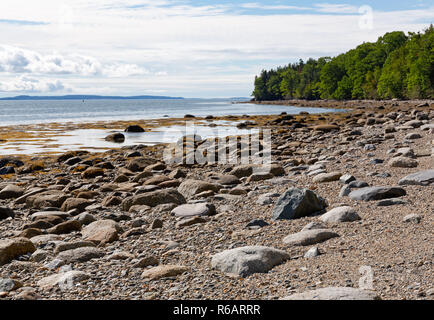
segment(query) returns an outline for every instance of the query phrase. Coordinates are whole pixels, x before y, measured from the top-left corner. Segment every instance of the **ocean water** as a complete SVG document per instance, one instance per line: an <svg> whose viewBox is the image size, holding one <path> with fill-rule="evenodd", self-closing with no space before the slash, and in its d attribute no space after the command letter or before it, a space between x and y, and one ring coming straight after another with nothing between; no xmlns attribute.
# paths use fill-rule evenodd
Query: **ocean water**
<svg viewBox="0 0 434 320"><path fill-rule="evenodd" d="M241 104L232 104L230 100L218 99L184 99L180 100L90 100L22 101L0 101L0 126L57 122L86 122L120 120L156 119L165 117L182 118L186 113L201 117L209 115L219 116L232 115L252 115L279 114L284 111L290 114L297 114L302 111L306 111L310 113L319 113L337 111L333 109L328 109L297 107L273 105Z"/></svg>

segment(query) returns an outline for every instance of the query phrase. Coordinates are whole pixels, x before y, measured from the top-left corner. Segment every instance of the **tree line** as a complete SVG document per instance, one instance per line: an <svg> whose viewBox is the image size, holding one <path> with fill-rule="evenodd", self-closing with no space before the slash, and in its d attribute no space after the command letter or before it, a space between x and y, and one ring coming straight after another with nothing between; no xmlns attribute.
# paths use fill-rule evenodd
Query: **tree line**
<svg viewBox="0 0 434 320"><path fill-rule="evenodd" d="M406 33L399 31L387 33L374 43L364 43L349 51L333 58L329 57L324 57L291 63L286 66L268 70L263 70L260 75L255 77L253 96L256 101L298 99L314 100L319 99L335 99L339 100L360 99L430 99L434 98L434 29L432 24L423 32L404 34Z"/></svg>

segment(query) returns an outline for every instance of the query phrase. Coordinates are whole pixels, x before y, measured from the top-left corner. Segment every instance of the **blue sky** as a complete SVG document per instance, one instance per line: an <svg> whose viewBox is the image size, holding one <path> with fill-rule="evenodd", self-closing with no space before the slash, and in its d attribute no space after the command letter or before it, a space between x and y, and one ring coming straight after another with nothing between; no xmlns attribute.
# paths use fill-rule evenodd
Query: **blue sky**
<svg viewBox="0 0 434 320"><path fill-rule="evenodd" d="M72 94L110 94L125 95L148 94L194 97L220 97L249 96L253 88L254 77L259 71L310 57L333 56L350 49L363 42L373 41L386 32L398 30L407 31L421 31L434 21L434 1L369 1L277 1L141 0L39 0L1 0L0 8L0 96L23 94L43 95Z"/></svg>

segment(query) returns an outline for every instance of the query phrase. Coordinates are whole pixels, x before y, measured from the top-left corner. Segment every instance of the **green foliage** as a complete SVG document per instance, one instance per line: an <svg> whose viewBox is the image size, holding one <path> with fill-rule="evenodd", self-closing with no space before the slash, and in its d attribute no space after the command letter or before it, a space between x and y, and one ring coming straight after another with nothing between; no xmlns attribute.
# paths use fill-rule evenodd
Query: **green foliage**
<svg viewBox="0 0 434 320"><path fill-rule="evenodd" d="M301 61L269 71L263 70L260 76L255 78L255 88L252 94L256 100L303 99L336 99L340 100L351 99L389 99L394 98L411 99L434 98L434 29L432 25L422 33L409 33L408 37L404 32L399 31L387 33L374 43L364 43L349 51L334 58L324 57L317 60L311 58L306 62Z"/></svg>

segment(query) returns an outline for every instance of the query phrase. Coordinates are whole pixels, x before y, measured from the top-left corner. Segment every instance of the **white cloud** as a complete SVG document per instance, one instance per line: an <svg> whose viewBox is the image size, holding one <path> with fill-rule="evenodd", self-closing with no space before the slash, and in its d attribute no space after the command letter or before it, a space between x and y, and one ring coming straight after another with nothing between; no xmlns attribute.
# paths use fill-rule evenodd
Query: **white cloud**
<svg viewBox="0 0 434 320"><path fill-rule="evenodd" d="M9 46L0 46L0 72L17 73L48 74L68 74L85 76L100 75L111 77L123 77L148 74L149 72L145 69L133 64L117 63L110 63L104 64L92 57L84 56L75 54L71 54L66 56L56 53L43 55L35 51Z"/></svg>
<svg viewBox="0 0 434 320"><path fill-rule="evenodd" d="M265 5L258 3L245 3L240 5L241 8L250 9L272 10L309 10L312 8L306 7L297 6L285 5Z"/></svg>
<svg viewBox="0 0 434 320"><path fill-rule="evenodd" d="M331 13L337 13L341 14L344 13L357 14L358 12L358 7L356 6L345 4L335 4L323 3L321 4L315 4L314 6L316 7L318 12Z"/></svg>
<svg viewBox="0 0 434 320"><path fill-rule="evenodd" d="M15 92L38 93L45 92L47 93L61 91L69 91L62 82L58 80L54 80L38 79L25 76L21 77L17 78L3 82L0 82L0 92Z"/></svg>

